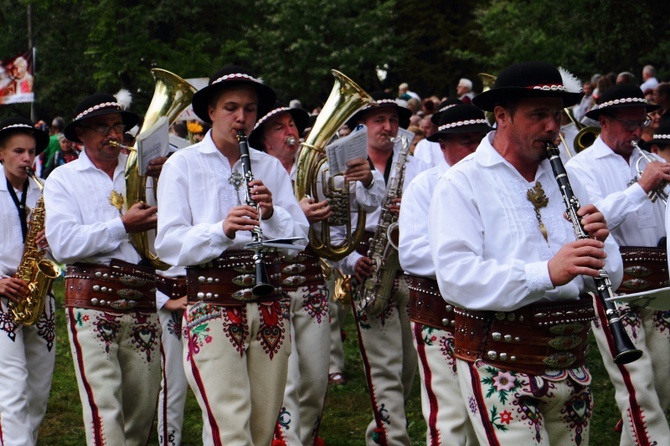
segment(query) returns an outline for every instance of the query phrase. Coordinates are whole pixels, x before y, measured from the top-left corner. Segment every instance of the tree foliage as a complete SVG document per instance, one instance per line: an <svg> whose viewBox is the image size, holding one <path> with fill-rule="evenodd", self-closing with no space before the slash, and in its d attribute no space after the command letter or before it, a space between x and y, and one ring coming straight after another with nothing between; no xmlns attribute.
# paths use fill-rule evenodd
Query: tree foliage
<svg viewBox="0 0 670 446"><path fill-rule="evenodd" d="M184 77L207 77L226 64L245 65L264 78L284 102L297 97L310 109L324 100L332 87L331 68L341 70L369 92L384 88L394 91L403 80L423 96L453 94L459 77L468 77L477 83L477 72L496 73L510 63L525 60L544 60L563 66L586 80L594 73L629 70L639 77L643 64L655 64L661 79L670 77L670 68L664 56L670 48L670 35L657 1L591 0L472 0L468 2L374 0L200 0L186 4L181 0L0 0L0 22L4 26L0 39L0 59L17 55L29 48L27 6L32 7L33 41L37 51L35 81L37 118L48 120L59 114L69 119L79 99L96 91L115 92L124 87L134 94L133 110L144 111L153 93L152 67L162 67ZM0 117L12 114L30 115L29 104L0 106ZM377 78L378 67L387 71L386 79Z"/></svg>

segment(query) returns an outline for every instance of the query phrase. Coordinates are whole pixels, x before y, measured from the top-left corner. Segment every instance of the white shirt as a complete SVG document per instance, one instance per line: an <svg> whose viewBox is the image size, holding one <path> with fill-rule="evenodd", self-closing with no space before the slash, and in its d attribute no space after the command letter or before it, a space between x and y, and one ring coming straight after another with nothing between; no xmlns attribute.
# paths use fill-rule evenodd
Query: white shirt
<svg viewBox="0 0 670 446"><path fill-rule="evenodd" d="M102 264L109 264L113 258L136 264L142 259L130 243L121 219L121 212L109 202L113 190L125 196L125 180L124 175L126 156L120 153L112 179L103 171L94 166L84 150L78 159L54 170L45 183L46 227L46 235L54 257L58 261L69 264L76 262Z"/></svg>
<svg viewBox="0 0 670 446"><path fill-rule="evenodd" d="M405 164L405 171L403 185L403 191L419 173L429 168L424 162L408 155ZM375 232L381 215L382 210L381 205L366 214L366 222L365 227L366 231ZM355 265L358 259L362 257L358 252L354 251L343 259L340 265L344 274L353 274ZM394 166L399 156L400 147L400 143L394 145L392 160ZM356 226L358 215L356 212L352 216L352 227ZM383 181L383 172L379 172L382 176ZM386 192L383 197L386 198Z"/></svg>
<svg viewBox="0 0 670 446"><path fill-rule="evenodd" d="M401 266L405 273L435 279L435 268L432 260L428 236L429 220L429 207L435 187L439 179L449 167L447 162L420 173L404 190L402 204L399 217L399 258Z"/></svg>
<svg viewBox="0 0 670 446"><path fill-rule="evenodd" d="M432 142L425 138L420 140L414 150L414 157L426 163L430 167L434 167L439 165L446 166L446 162L442 151L438 142Z"/></svg>
<svg viewBox="0 0 670 446"><path fill-rule="evenodd" d="M251 241L251 233L247 231L238 231L232 240L223 233L223 221L232 207L244 204L246 189L243 178L243 168L239 159L231 169L229 161L215 146L209 131L202 142L176 152L164 165L159 179L158 196L158 229L155 245L158 255L169 264L186 266L202 264L220 256L224 251L244 249L244 245ZM272 217L260 223L264 237L269 239L291 237L302 237L306 240L308 223L294 195L288 173L277 159L265 153L255 150L249 150L252 169L254 178L262 181L271 192L274 208ZM230 181L233 171L242 180L237 189Z"/></svg>
<svg viewBox="0 0 670 446"><path fill-rule="evenodd" d="M491 144L495 132L491 132L482 141L476 151L448 170L437 183L430 206L429 240L439 288L445 300L456 305L474 310L509 311L543 300L552 301L575 300L587 286L593 290L593 281L578 277L565 285L554 288L549 277L548 262L564 244L574 241L575 237L572 224L563 217L565 207L548 159L540 164L533 182L526 181L515 168L500 155ZM615 290L619 286L623 272L618 247L612 237L608 237L605 248L607 253L606 267ZM533 205L526 197L527 191L539 181L548 198L548 205L539 211L548 234L548 243L542 235ZM570 177L574 193L586 204L586 193L578 180Z"/></svg>
<svg viewBox="0 0 670 446"><path fill-rule="evenodd" d="M579 153L566 164L566 168L572 177L578 177L588 192L590 199L604 215L613 236L620 246L637 246L656 247L660 238L666 235L664 220L665 206L659 199L654 204L650 201L642 188L636 183L629 185L630 181L637 175L636 164L641 155L634 149L628 164L621 155L614 153L599 136L592 146ZM641 170L647 165L644 159L640 164Z"/></svg>
<svg viewBox="0 0 670 446"><path fill-rule="evenodd" d="M2 243L2 248L0 251L0 278L14 275L18 266L21 261L24 247L22 231L18 211L7 186L7 182L4 170L4 166L0 165L0 209L2 209L0 216L0 243ZM29 179L29 185L27 190L26 205L28 208L33 209L41 194L38 187L33 181ZM21 202L22 190L15 190L17 197Z"/></svg>

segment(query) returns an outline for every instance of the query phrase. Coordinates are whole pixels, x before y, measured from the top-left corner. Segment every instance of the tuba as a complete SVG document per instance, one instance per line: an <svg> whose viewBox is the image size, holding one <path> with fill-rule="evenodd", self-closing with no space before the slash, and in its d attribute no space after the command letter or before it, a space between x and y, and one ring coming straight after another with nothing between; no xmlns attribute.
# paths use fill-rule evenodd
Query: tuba
<svg viewBox="0 0 670 446"><path fill-rule="evenodd" d="M44 258L45 252L39 249L37 245L37 237L44 226L45 213L43 196L41 196L31 213L29 229L26 235L22 257L15 276L22 279L28 284L29 292L20 302L16 303L10 300L8 304L8 309L14 323L18 324L29 325L35 324L42 314L53 280L59 276L61 271L59 266L52 261ZM31 168L26 168L27 173L42 191L44 185L39 181Z"/></svg>
<svg viewBox="0 0 670 446"><path fill-rule="evenodd" d="M156 82L153 98L145 115L143 124L138 134L152 127L161 117L165 116L170 126L184 110L190 105L193 94L197 91L193 86L178 76L166 70L155 68L151 71ZM146 202L147 176L142 174L139 170L137 151L135 147L128 155L125 168L126 194L124 201L128 207L138 202ZM171 266L163 262L156 254L151 251L153 243L149 241L148 232L128 233L131 243L142 258L148 260L154 268L164 270Z"/></svg>
<svg viewBox="0 0 670 446"><path fill-rule="evenodd" d="M336 80L329 97L310 132L302 146L297 162L297 178L293 189L298 200L308 195L314 197L326 196L334 212L328 220L309 225L309 246L317 256L331 260L340 260L353 251L363 236L365 228L365 213L359 206L357 228L352 232L351 221L349 183L345 180L343 188L334 188L333 177L328 177L327 172L321 169L326 160L325 147L341 126L355 113L373 100L367 93L348 77L336 70L331 71ZM331 226L346 226L346 233L341 244L332 244L330 236ZM323 185L322 190L317 186L320 181Z"/></svg>
<svg viewBox="0 0 670 446"><path fill-rule="evenodd" d="M596 126L587 126L580 129L578 133L575 137L573 142L573 146L577 154L578 153L592 145L598 137L601 131L601 128Z"/></svg>
<svg viewBox="0 0 670 446"><path fill-rule="evenodd" d="M495 82L497 77L493 75L486 73L479 73L478 75L482 83L482 93L491 89ZM493 126L496 124L495 116L494 116L493 112L485 112L485 116L490 125Z"/></svg>

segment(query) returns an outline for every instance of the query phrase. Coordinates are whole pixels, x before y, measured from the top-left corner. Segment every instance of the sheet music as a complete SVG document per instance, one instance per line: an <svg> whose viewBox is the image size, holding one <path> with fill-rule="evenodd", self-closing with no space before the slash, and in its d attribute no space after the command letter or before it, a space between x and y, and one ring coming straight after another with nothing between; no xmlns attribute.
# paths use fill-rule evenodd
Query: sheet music
<svg viewBox="0 0 670 446"><path fill-rule="evenodd" d="M360 125L350 134L345 137L337 139L326 147L326 152L328 161L329 169L331 175L337 175L342 173L347 170L347 163L353 159L362 158L367 158L367 129L364 125Z"/></svg>
<svg viewBox="0 0 670 446"><path fill-rule="evenodd" d="M138 166L142 175L146 175L149 162L158 157L167 156L169 149L169 125L166 116L161 116L152 127L138 135L136 140L137 148Z"/></svg>

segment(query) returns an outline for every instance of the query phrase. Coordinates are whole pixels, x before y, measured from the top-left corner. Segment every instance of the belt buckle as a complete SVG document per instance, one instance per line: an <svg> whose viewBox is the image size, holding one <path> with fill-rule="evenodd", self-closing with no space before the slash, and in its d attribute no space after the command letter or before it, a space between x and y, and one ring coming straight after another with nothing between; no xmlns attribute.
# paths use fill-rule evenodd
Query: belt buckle
<svg viewBox="0 0 670 446"><path fill-rule="evenodd" d="M246 288L244 289L238 290L233 293L232 293L231 297L235 299L236 300L243 302L249 302L253 301L258 297L253 294L253 290L250 288Z"/></svg>
<svg viewBox="0 0 670 446"><path fill-rule="evenodd" d="M543 363L551 369L566 369L575 362L577 358L573 353L567 352L558 352L548 356L543 359Z"/></svg>
<svg viewBox="0 0 670 446"><path fill-rule="evenodd" d="M122 300L118 300L110 302L107 304L112 308L118 310L127 310L135 308L137 304L137 302L133 300L121 299Z"/></svg>

